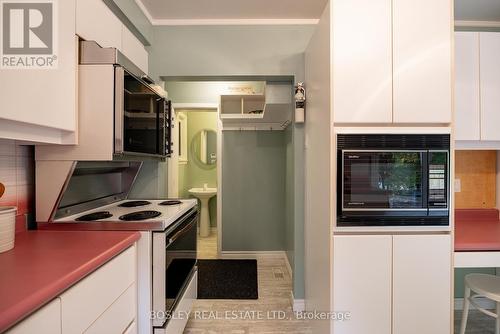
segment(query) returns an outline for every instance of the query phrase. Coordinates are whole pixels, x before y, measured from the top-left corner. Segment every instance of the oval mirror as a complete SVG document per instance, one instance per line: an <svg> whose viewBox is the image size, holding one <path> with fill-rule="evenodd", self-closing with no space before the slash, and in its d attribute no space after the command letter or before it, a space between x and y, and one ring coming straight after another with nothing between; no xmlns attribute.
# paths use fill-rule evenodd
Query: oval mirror
<svg viewBox="0 0 500 334"><path fill-rule="evenodd" d="M196 134L193 138L191 144L192 155L193 155L195 161L199 164L206 167L215 167L217 160L217 135L216 131L208 129L203 129Z"/></svg>

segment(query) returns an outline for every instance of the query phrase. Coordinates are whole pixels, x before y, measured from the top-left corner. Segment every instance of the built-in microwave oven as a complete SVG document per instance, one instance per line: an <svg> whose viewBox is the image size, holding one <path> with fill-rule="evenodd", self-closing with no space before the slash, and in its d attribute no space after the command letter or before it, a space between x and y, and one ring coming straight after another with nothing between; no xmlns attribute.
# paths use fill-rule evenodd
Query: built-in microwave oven
<svg viewBox="0 0 500 334"><path fill-rule="evenodd" d="M450 135L433 134L423 135L375 134L338 134L337 139L337 226L438 226L449 225L450 189Z"/></svg>
<svg viewBox="0 0 500 334"><path fill-rule="evenodd" d="M170 156L172 148L171 139L171 128L172 124L171 103L151 88L149 84L129 71L129 70L121 66L115 66L115 120L114 139L115 154L135 154L161 156Z"/></svg>
<svg viewBox="0 0 500 334"><path fill-rule="evenodd" d="M80 65L103 65L103 72L108 67L112 68L114 87L114 156L128 156L132 155L139 156L168 157L172 152L171 134L172 124L172 117L171 102L150 86L154 82L125 56L118 50L114 48L103 48L93 41L80 41Z"/></svg>

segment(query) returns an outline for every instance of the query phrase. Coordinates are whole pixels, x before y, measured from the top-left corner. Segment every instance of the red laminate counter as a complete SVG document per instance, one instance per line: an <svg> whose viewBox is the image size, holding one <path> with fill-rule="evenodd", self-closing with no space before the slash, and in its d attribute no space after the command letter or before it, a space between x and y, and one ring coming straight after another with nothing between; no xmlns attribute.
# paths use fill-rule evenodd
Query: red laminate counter
<svg viewBox="0 0 500 334"><path fill-rule="evenodd" d="M455 251L500 251L500 228L499 211L496 209L457 209L455 212Z"/></svg>
<svg viewBox="0 0 500 334"><path fill-rule="evenodd" d="M130 246L141 237L139 232L57 231L29 231L16 234L15 249L0 254L0 333L60 294L68 288Z"/></svg>

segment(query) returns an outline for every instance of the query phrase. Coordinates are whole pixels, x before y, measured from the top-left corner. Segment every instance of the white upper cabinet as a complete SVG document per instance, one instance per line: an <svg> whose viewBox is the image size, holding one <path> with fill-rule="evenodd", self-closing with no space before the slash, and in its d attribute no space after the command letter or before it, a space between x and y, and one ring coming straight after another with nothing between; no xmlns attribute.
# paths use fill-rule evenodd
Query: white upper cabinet
<svg viewBox="0 0 500 334"><path fill-rule="evenodd" d="M96 41L101 47L113 47L119 50L130 60L145 73L148 74L148 53L142 43L137 38L118 18L107 6L103 0L77 0L76 33L83 39Z"/></svg>
<svg viewBox="0 0 500 334"><path fill-rule="evenodd" d="M70 0L57 1L53 11L53 26L52 34L39 39L32 40L26 36L21 41L23 47L29 52L41 52L36 50L41 45L47 46L52 45L52 51L47 54L29 54L27 58L36 57L37 64L18 67L0 68L0 138L8 138L42 143L69 144L74 143L77 119L76 98L77 64L77 44L75 36L75 0ZM39 64L52 63L55 59L56 63L53 67L38 68ZM48 12L44 11L42 15L42 22L49 22ZM15 20L14 11L5 11L4 14ZM27 59L22 55L10 55L16 59ZM19 45L19 41L10 41L11 45ZM19 28L19 25L12 24L11 28ZM21 30L19 37L24 35ZM52 30L47 27L48 32Z"/></svg>
<svg viewBox="0 0 500 334"><path fill-rule="evenodd" d="M452 119L452 2L448 0L332 0L332 18L333 108L333 118L335 123L357 123L442 124L451 123Z"/></svg>
<svg viewBox="0 0 500 334"><path fill-rule="evenodd" d="M499 129L500 119L500 33L496 32L480 32L480 80L481 102L481 140L500 140L500 133Z"/></svg>
<svg viewBox="0 0 500 334"><path fill-rule="evenodd" d="M452 79L451 72L452 46L452 0L393 0L393 57L394 75L393 106L395 123L450 123L452 119L451 95Z"/></svg>
<svg viewBox="0 0 500 334"><path fill-rule="evenodd" d="M456 32L455 35L455 130L455 140L480 140L481 135L480 116L480 70L479 47L479 32Z"/></svg>
<svg viewBox="0 0 500 334"><path fill-rule="evenodd" d="M392 123L392 59L391 0L336 0L332 2L333 12L332 22L333 26L333 95L334 123Z"/></svg>
<svg viewBox="0 0 500 334"><path fill-rule="evenodd" d="M144 45L135 37L126 26L122 25L122 51L124 55L128 58L145 73L148 74L148 53L145 49Z"/></svg>
<svg viewBox="0 0 500 334"><path fill-rule="evenodd" d="M500 132L497 125L500 124L500 71L500 32L455 32L455 126L456 140L462 141L462 145L469 145L463 141L476 142L470 144L484 147L484 144L491 146L493 141L500 141ZM497 143L491 147L498 147Z"/></svg>
<svg viewBox="0 0 500 334"><path fill-rule="evenodd" d="M77 0L76 33L83 39L96 41L101 47L112 47L122 50L122 24L121 22L102 0Z"/></svg>

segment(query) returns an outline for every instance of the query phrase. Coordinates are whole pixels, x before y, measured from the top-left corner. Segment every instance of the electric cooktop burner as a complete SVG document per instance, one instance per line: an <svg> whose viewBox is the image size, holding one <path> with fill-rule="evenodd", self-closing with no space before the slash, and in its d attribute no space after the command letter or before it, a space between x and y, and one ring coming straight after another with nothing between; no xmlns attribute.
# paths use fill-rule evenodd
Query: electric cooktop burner
<svg viewBox="0 0 500 334"><path fill-rule="evenodd" d="M161 215L161 212L150 210L143 210L145 211L140 211L134 212L120 216L119 219L125 221L137 221L149 219L157 217Z"/></svg>
<svg viewBox="0 0 500 334"><path fill-rule="evenodd" d="M81 216L75 219L77 221L92 221L109 218L113 216L109 211L98 211L100 212L95 212Z"/></svg>
<svg viewBox="0 0 500 334"><path fill-rule="evenodd" d="M168 200L158 203L158 205L169 206L182 204L182 202L178 200Z"/></svg>
<svg viewBox="0 0 500 334"><path fill-rule="evenodd" d="M117 206L121 207L125 207L129 208L132 207L136 207L143 206L151 204L151 202L143 200L138 200L134 201L131 201L125 202Z"/></svg>

